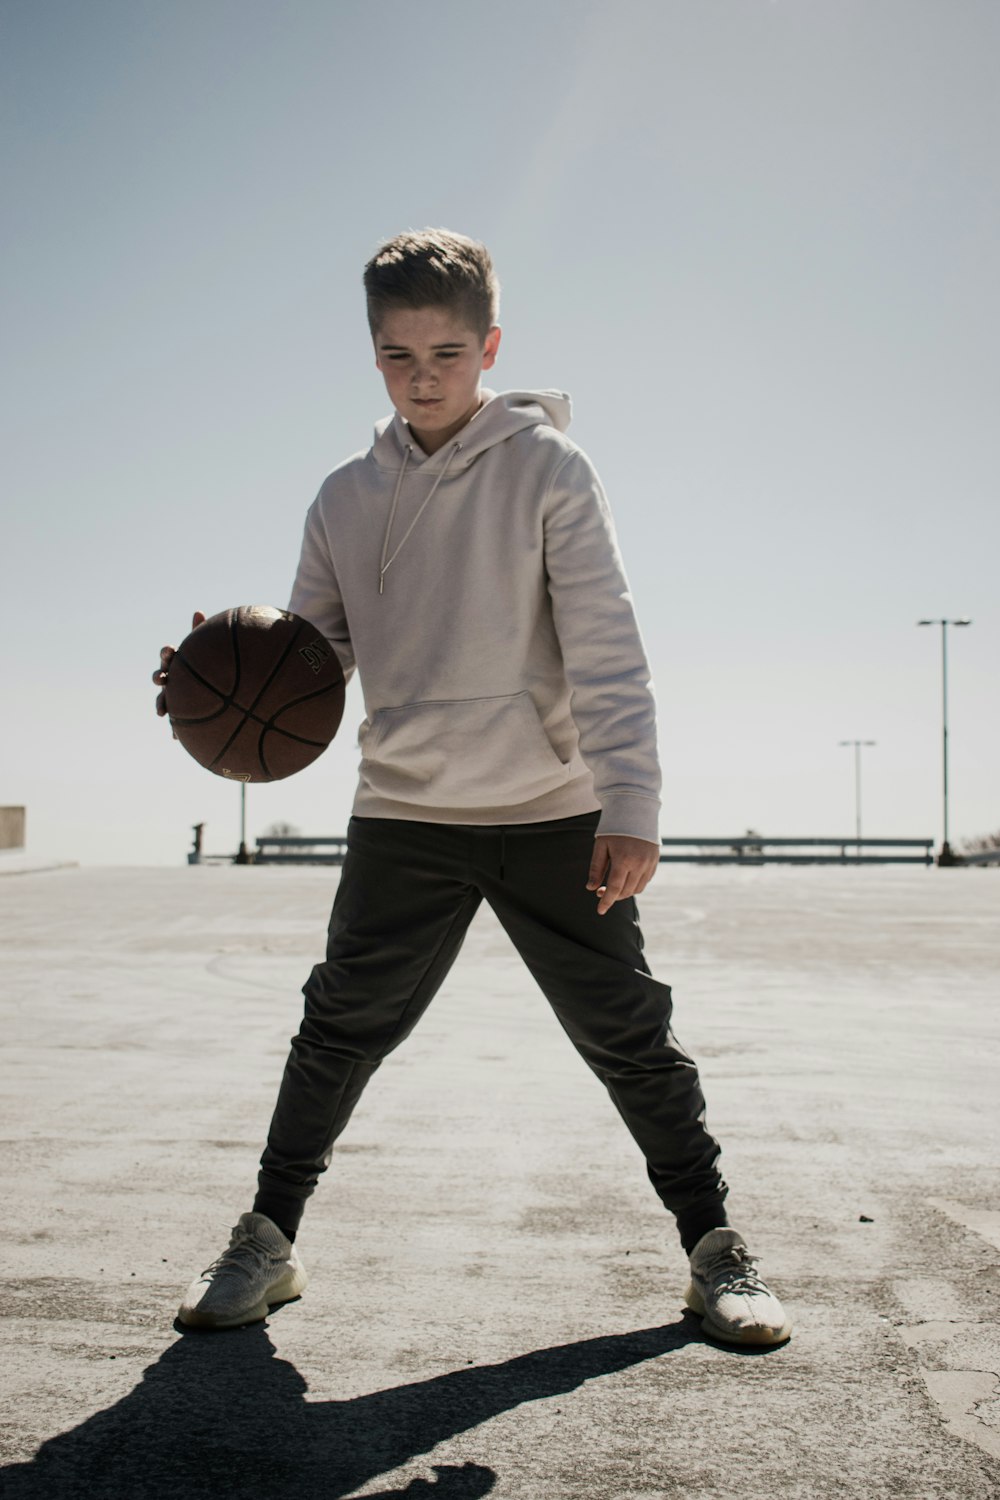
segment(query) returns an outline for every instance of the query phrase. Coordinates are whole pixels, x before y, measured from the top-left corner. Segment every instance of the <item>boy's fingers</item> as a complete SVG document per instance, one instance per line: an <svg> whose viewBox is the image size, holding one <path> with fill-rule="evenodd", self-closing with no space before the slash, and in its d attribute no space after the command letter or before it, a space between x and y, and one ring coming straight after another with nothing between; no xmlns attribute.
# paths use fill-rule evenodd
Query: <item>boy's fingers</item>
<svg viewBox="0 0 1000 1500"><path fill-rule="evenodd" d="M631 877L627 877L616 884L611 883L599 889L600 898L597 909L599 915L604 915L618 901L631 898L641 890L641 885Z"/></svg>
<svg viewBox="0 0 1000 1500"><path fill-rule="evenodd" d="M167 712L165 693L164 689L167 682L167 668L174 654L174 647L166 646L160 650L160 666L152 675L152 682L161 689L155 701L155 709L158 716L165 716Z"/></svg>
<svg viewBox="0 0 1000 1500"><path fill-rule="evenodd" d="M599 897L598 914L603 916L618 901L632 897L643 890L658 866L659 850L655 844L626 836L610 836L596 841L588 889L596 891Z"/></svg>
<svg viewBox="0 0 1000 1500"><path fill-rule="evenodd" d="M160 650L160 666L152 675L152 680L161 690L155 701L155 707L157 715L162 717L167 715L167 710L165 690L168 680L168 669L177 649L170 645L165 645ZM196 628L206 621L206 615L200 611L194 611L192 619L192 629Z"/></svg>
<svg viewBox="0 0 1000 1500"><path fill-rule="evenodd" d="M166 681L166 671L175 653L175 648L168 646L163 646L160 651L160 667L156 669L152 675L153 682L159 685Z"/></svg>
<svg viewBox="0 0 1000 1500"><path fill-rule="evenodd" d="M595 843L587 881L587 889L594 891L601 885L608 870L609 862L609 853L606 841L602 838L597 838Z"/></svg>
<svg viewBox="0 0 1000 1500"><path fill-rule="evenodd" d="M615 903L630 894L625 880L609 877L609 883L599 890L600 898L597 908L598 915L603 915L612 908Z"/></svg>
<svg viewBox="0 0 1000 1500"><path fill-rule="evenodd" d="M618 901L629 898L635 894L639 888L641 870L625 857L620 856L616 861L613 855L611 866L603 886L599 888L598 915L604 915Z"/></svg>
<svg viewBox="0 0 1000 1500"><path fill-rule="evenodd" d="M628 877L627 863L620 854L616 857L613 846L605 844L604 866L601 875L592 889L596 889L599 899L597 909L599 915L605 914L622 896ZM605 842L599 839L598 843Z"/></svg>

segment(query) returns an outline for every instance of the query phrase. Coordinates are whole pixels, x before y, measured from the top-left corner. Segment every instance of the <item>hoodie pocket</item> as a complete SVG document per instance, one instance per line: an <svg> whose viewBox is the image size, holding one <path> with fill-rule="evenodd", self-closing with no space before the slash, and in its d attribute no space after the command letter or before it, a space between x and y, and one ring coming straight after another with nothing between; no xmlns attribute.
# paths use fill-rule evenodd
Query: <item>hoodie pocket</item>
<svg viewBox="0 0 1000 1500"><path fill-rule="evenodd" d="M530 694L523 692L510 696L424 702L378 710L363 740L361 777L373 793L394 801L431 807L506 807L528 802L565 784L570 768L560 760L547 739Z"/></svg>

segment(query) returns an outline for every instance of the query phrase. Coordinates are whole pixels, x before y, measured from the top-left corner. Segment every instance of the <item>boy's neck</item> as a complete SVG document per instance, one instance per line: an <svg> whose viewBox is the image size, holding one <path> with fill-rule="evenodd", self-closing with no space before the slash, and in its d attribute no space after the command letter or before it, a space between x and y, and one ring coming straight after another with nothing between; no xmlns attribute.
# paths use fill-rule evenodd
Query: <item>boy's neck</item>
<svg viewBox="0 0 1000 1500"><path fill-rule="evenodd" d="M443 429L427 431L416 427L411 423L407 424L409 431L425 454L431 456L443 447L464 428L483 406L484 401L480 391L475 401L464 415Z"/></svg>

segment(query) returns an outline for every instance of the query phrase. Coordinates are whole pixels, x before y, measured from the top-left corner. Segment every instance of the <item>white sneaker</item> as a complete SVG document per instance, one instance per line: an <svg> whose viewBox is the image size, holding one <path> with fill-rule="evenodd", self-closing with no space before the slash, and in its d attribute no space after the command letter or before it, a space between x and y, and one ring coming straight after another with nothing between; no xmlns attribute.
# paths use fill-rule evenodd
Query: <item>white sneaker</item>
<svg viewBox="0 0 1000 1500"><path fill-rule="evenodd" d="M228 1249L189 1287L178 1313L181 1322L192 1327L231 1328L266 1318L270 1307L297 1297L307 1285L307 1277L294 1246L268 1216L252 1212L243 1214L233 1229Z"/></svg>
<svg viewBox="0 0 1000 1500"><path fill-rule="evenodd" d="M757 1259L750 1254L742 1237L732 1228L720 1228L707 1233L697 1243L690 1255L691 1280L685 1299L687 1306L702 1317L702 1330L714 1338L730 1343L768 1345L782 1343L790 1337L792 1328L777 1297L771 1292L756 1269Z"/></svg>

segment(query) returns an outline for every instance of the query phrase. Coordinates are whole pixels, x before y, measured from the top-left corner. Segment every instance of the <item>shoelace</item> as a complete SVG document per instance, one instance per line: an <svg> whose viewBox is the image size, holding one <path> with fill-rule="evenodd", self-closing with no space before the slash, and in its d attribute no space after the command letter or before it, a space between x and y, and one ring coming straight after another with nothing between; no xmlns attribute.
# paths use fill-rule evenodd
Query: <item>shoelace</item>
<svg viewBox="0 0 1000 1500"><path fill-rule="evenodd" d="M269 1260L272 1256L272 1250L254 1235L244 1235L235 1243L231 1242L225 1251L203 1271L202 1276L206 1277L213 1273L226 1267L233 1267L251 1274L261 1256Z"/></svg>
<svg viewBox="0 0 1000 1500"><path fill-rule="evenodd" d="M752 1255L743 1246L731 1246L714 1257L703 1273L705 1279L715 1283L725 1280L725 1290L736 1292L769 1292L757 1269L758 1258Z"/></svg>

